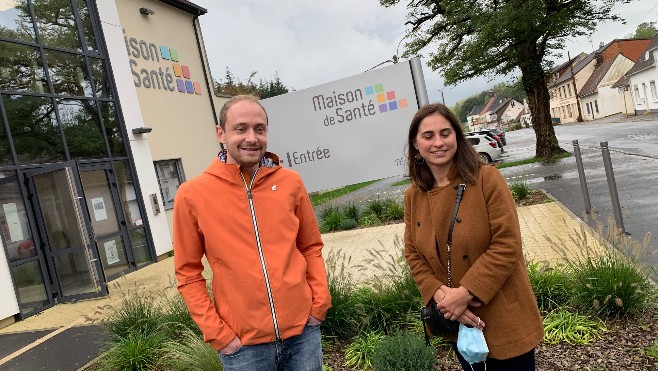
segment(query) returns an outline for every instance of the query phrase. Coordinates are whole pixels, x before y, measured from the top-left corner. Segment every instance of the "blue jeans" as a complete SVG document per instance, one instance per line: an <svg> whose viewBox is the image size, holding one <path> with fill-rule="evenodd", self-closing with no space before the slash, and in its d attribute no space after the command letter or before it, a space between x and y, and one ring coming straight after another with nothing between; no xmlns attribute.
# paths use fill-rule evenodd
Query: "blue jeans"
<svg viewBox="0 0 658 371"><path fill-rule="evenodd" d="M322 355L320 325L306 325L302 334L280 341L254 345L244 345L235 352L228 355L218 354L225 371L249 371L253 370L262 371L322 371Z"/></svg>

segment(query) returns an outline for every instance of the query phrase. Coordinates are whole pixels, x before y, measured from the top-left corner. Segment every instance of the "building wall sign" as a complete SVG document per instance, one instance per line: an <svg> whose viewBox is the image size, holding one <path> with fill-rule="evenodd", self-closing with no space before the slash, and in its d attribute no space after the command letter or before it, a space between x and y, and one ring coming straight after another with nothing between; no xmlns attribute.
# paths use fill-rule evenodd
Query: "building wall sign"
<svg viewBox="0 0 658 371"><path fill-rule="evenodd" d="M177 49L166 45L160 45L124 35L124 39L135 86L145 88L200 95L202 94L200 83L192 80L189 66L185 65L180 62L180 56ZM157 69L140 67L138 60L142 60L160 63Z"/></svg>

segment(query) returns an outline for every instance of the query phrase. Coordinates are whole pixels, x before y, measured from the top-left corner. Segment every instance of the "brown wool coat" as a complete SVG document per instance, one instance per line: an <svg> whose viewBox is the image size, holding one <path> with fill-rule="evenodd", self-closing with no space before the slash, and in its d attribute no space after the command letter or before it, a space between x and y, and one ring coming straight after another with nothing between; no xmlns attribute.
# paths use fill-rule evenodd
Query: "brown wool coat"
<svg viewBox="0 0 658 371"><path fill-rule="evenodd" d="M522 244L519 223L513 199L504 179L494 166L481 166L477 182L466 187L454 227L451 266L453 287L464 286L484 304L480 308L469 308L486 323L484 333L489 349L489 358L508 359L528 352L543 340L543 325L534 295L528 277L522 250ZM405 191L405 256L423 299L426 304L443 283L447 285L447 234L457 192L453 186L459 183L458 179L452 179L450 185L423 192L413 185ZM438 260L435 243L438 242L441 256Z"/></svg>

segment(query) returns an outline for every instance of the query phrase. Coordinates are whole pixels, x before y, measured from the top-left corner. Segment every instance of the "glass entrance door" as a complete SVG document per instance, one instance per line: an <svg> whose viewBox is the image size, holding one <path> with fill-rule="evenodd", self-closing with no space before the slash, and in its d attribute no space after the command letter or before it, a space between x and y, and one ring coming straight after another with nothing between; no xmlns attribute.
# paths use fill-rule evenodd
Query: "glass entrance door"
<svg viewBox="0 0 658 371"><path fill-rule="evenodd" d="M110 163L95 163L97 164L80 166L79 171L89 216L91 221L94 237L98 251L100 261L107 281L117 278L121 275L135 270L136 266L130 246L124 215L121 211L121 206L116 183Z"/></svg>
<svg viewBox="0 0 658 371"><path fill-rule="evenodd" d="M68 162L25 173L31 200L35 210L36 219L43 247L51 274L52 291L57 293L58 301L67 301L101 296L107 294L96 249L92 241L92 235L88 218L84 207L78 180L75 162Z"/></svg>

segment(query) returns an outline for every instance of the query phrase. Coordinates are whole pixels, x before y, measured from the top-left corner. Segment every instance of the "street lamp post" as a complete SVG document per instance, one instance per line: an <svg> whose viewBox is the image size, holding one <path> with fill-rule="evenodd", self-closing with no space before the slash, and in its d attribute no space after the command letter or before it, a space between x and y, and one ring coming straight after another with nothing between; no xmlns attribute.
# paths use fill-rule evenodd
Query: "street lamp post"
<svg viewBox="0 0 658 371"><path fill-rule="evenodd" d="M442 105L443 103L444 107L445 105L444 93L442 89L438 89L441 94Z"/></svg>

